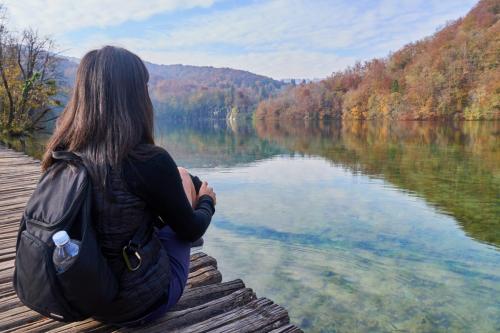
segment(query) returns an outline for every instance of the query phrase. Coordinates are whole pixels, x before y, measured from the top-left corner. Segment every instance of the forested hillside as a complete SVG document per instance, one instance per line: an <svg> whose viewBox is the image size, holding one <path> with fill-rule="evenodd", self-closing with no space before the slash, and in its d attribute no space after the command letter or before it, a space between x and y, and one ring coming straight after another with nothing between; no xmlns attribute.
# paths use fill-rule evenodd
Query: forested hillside
<svg viewBox="0 0 500 333"><path fill-rule="evenodd" d="M384 118L403 119L500 119L500 22L500 2L496 0L482 0L464 17L448 24L434 35L417 42L409 44L386 58L360 63L343 71L334 73L328 78L316 83L303 84L287 89L277 97L261 102L256 112L258 118L270 117L275 118L306 118L321 119L325 118L368 119Z"/></svg>
<svg viewBox="0 0 500 333"><path fill-rule="evenodd" d="M285 83L245 71L226 68L221 68L180 65L160 65L146 62L150 77L149 87L151 96L157 116L171 118L213 117L218 118L223 118L229 115L244 114L251 115L260 101L277 93ZM75 77L78 59L63 58L59 63L59 70L62 75L60 86L70 87Z"/></svg>
<svg viewBox="0 0 500 333"><path fill-rule="evenodd" d="M150 74L150 92L158 115L181 117L225 117L231 111L233 115L240 114L251 114L261 100L268 98L284 85L281 82L245 71L226 68L203 67L182 65L159 65L146 63Z"/></svg>

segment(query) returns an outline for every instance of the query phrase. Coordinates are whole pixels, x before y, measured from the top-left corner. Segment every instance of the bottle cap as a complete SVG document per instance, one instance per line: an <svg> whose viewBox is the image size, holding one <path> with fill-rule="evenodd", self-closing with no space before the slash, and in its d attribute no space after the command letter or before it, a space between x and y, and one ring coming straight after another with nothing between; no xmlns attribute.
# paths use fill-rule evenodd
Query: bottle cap
<svg viewBox="0 0 500 333"><path fill-rule="evenodd" d="M52 238L56 246L60 247L67 243L70 239L69 236L66 231L62 230L60 231L59 231L54 234L53 234Z"/></svg>

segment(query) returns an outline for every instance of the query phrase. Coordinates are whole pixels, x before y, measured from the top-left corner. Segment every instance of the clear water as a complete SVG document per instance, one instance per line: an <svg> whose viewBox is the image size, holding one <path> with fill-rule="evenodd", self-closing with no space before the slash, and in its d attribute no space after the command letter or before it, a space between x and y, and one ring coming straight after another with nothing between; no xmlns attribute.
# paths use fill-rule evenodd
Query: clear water
<svg viewBox="0 0 500 333"><path fill-rule="evenodd" d="M205 238L204 251L216 257L225 279L241 278L261 296L269 297L287 308L293 321L308 332L498 332L500 326L500 124L475 122L450 124L408 122L404 123L281 123L256 121L256 123L197 122L189 124L158 122L157 142L171 153L179 165L190 168L191 172L207 180L216 190L218 199L217 212ZM35 147L36 139L24 147Z"/></svg>

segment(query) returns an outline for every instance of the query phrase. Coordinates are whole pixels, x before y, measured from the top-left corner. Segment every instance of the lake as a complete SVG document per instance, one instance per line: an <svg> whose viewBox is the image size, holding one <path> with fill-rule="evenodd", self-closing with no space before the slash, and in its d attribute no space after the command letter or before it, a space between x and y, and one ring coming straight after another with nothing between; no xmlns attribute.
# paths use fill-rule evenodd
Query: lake
<svg viewBox="0 0 500 333"><path fill-rule="evenodd" d="M261 296L269 297L288 308L292 321L309 332L500 332L500 123L486 122L447 123L417 122L374 123L370 122L343 122L322 123L259 121L254 122L220 121L179 122L157 121L156 142L167 149L178 163L209 182L217 193L216 214L205 237L204 251L217 258L224 279L241 278ZM44 143L44 136L21 141L9 140L10 145L39 157Z"/></svg>

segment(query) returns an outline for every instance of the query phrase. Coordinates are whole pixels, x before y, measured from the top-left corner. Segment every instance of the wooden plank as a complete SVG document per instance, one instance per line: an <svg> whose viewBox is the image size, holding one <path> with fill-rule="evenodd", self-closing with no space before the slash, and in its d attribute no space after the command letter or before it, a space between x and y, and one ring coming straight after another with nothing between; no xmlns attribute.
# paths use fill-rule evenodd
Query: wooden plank
<svg viewBox="0 0 500 333"><path fill-rule="evenodd" d="M16 242L15 239L11 239L13 240L9 240L1 242L0 243L0 249L10 248L14 247Z"/></svg>
<svg viewBox="0 0 500 333"><path fill-rule="evenodd" d="M50 330L64 325L65 323L55 321L49 318L42 318L31 323L22 324L18 326L4 331L5 333L16 332L24 332L22 333L32 332L30 333L46 332Z"/></svg>
<svg viewBox="0 0 500 333"><path fill-rule="evenodd" d="M3 225L5 224L0 224L0 233L9 232L13 232L13 231L17 232L19 227L18 225L9 224ZM4 234L0 234L0 237L4 236L2 235Z"/></svg>
<svg viewBox="0 0 500 333"><path fill-rule="evenodd" d="M16 307L0 313L0 332L2 332L12 328L15 328L21 325L33 322L44 317L37 313L32 311L23 305L22 307Z"/></svg>
<svg viewBox="0 0 500 333"><path fill-rule="evenodd" d="M2 270L4 271L0 272L0 283L10 283L12 280L14 270L13 267L6 270Z"/></svg>
<svg viewBox="0 0 500 333"><path fill-rule="evenodd" d="M3 261L10 260L15 258L15 251L10 251L9 253L3 254L0 255L0 261Z"/></svg>
<svg viewBox="0 0 500 333"><path fill-rule="evenodd" d="M13 207L24 207L26 204L28 200L28 197L18 197L14 198L8 199L2 201L2 206L0 209L0 211L2 211L6 209L10 209Z"/></svg>
<svg viewBox="0 0 500 333"><path fill-rule="evenodd" d="M205 267L211 266L215 268L217 268L217 262L214 258L203 253L205 255L196 256L191 259L190 265L189 269L191 273Z"/></svg>
<svg viewBox="0 0 500 333"><path fill-rule="evenodd" d="M188 326L194 323L201 322L217 315L240 307L243 305L248 303L256 298L255 294L250 288L245 288L228 295L198 306L179 311L169 312L163 317L151 324L141 328L123 328L116 331L117 332L164 332Z"/></svg>
<svg viewBox="0 0 500 333"><path fill-rule="evenodd" d="M10 261L1 262L0 265L0 272L2 272L8 270L9 270L14 267L14 260L8 260Z"/></svg>
<svg viewBox="0 0 500 333"><path fill-rule="evenodd" d="M260 298L249 303L242 307L239 307L230 311L211 318L202 322L189 326L177 331L178 332L202 333L209 332L231 332L235 333L258 332L268 332L276 328L280 327L289 323L289 318L286 310L280 306L265 298Z"/></svg>
<svg viewBox="0 0 500 333"><path fill-rule="evenodd" d="M72 323L62 325L52 329L46 332L56 333L61 332L108 332L113 330L114 328L110 327L92 319L88 319L83 321Z"/></svg>
<svg viewBox="0 0 500 333"><path fill-rule="evenodd" d="M32 191L27 192L23 191L19 191L5 192L0 191L0 202L2 202L6 200L18 199L23 198L27 202L29 199L30 194L31 196Z"/></svg>
<svg viewBox="0 0 500 333"><path fill-rule="evenodd" d="M7 191L17 190L21 189L26 190L30 190L34 189L37 181L38 181L38 177L34 177L30 178L10 179L0 179L0 181L2 184L2 191L3 193Z"/></svg>
<svg viewBox="0 0 500 333"><path fill-rule="evenodd" d="M11 309L17 307L22 306L22 304L14 293L11 295L0 298L0 312L3 312Z"/></svg>
<svg viewBox="0 0 500 333"><path fill-rule="evenodd" d="M15 239L17 235L17 229L13 231L3 231L2 229L2 233L0 235L0 241L2 241L8 239Z"/></svg>
<svg viewBox="0 0 500 333"><path fill-rule="evenodd" d="M20 209L16 212L12 212L1 214L0 215L0 224L2 224L3 225L13 221L16 220L20 219L24 210L25 209Z"/></svg>
<svg viewBox="0 0 500 333"><path fill-rule="evenodd" d="M8 213L20 211L22 212L24 210L25 204L21 203L15 205L11 205L7 207L0 207L0 213Z"/></svg>
<svg viewBox="0 0 500 333"><path fill-rule="evenodd" d="M4 283L0 283L0 297L6 297L14 293L13 289L12 284L11 282L2 282Z"/></svg>
<svg viewBox="0 0 500 333"><path fill-rule="evenodd" d="M225 282L200 287L192 288L188 288L183 294L179 301L172 309L174 311L184 310L188 308L197 306L204 303L226 296L238 290L246 288L243 281L239 279L231 281Z"/></svg>
<svg viewBox="0 0 500 333"><path fill-rule="evenodd" d="M187 287L191 288L198 287L215 283L218 283L222 281L222 276L220 272L216 268L212 266L203 267L196 271L190 273L187 283Z"/></svg>

